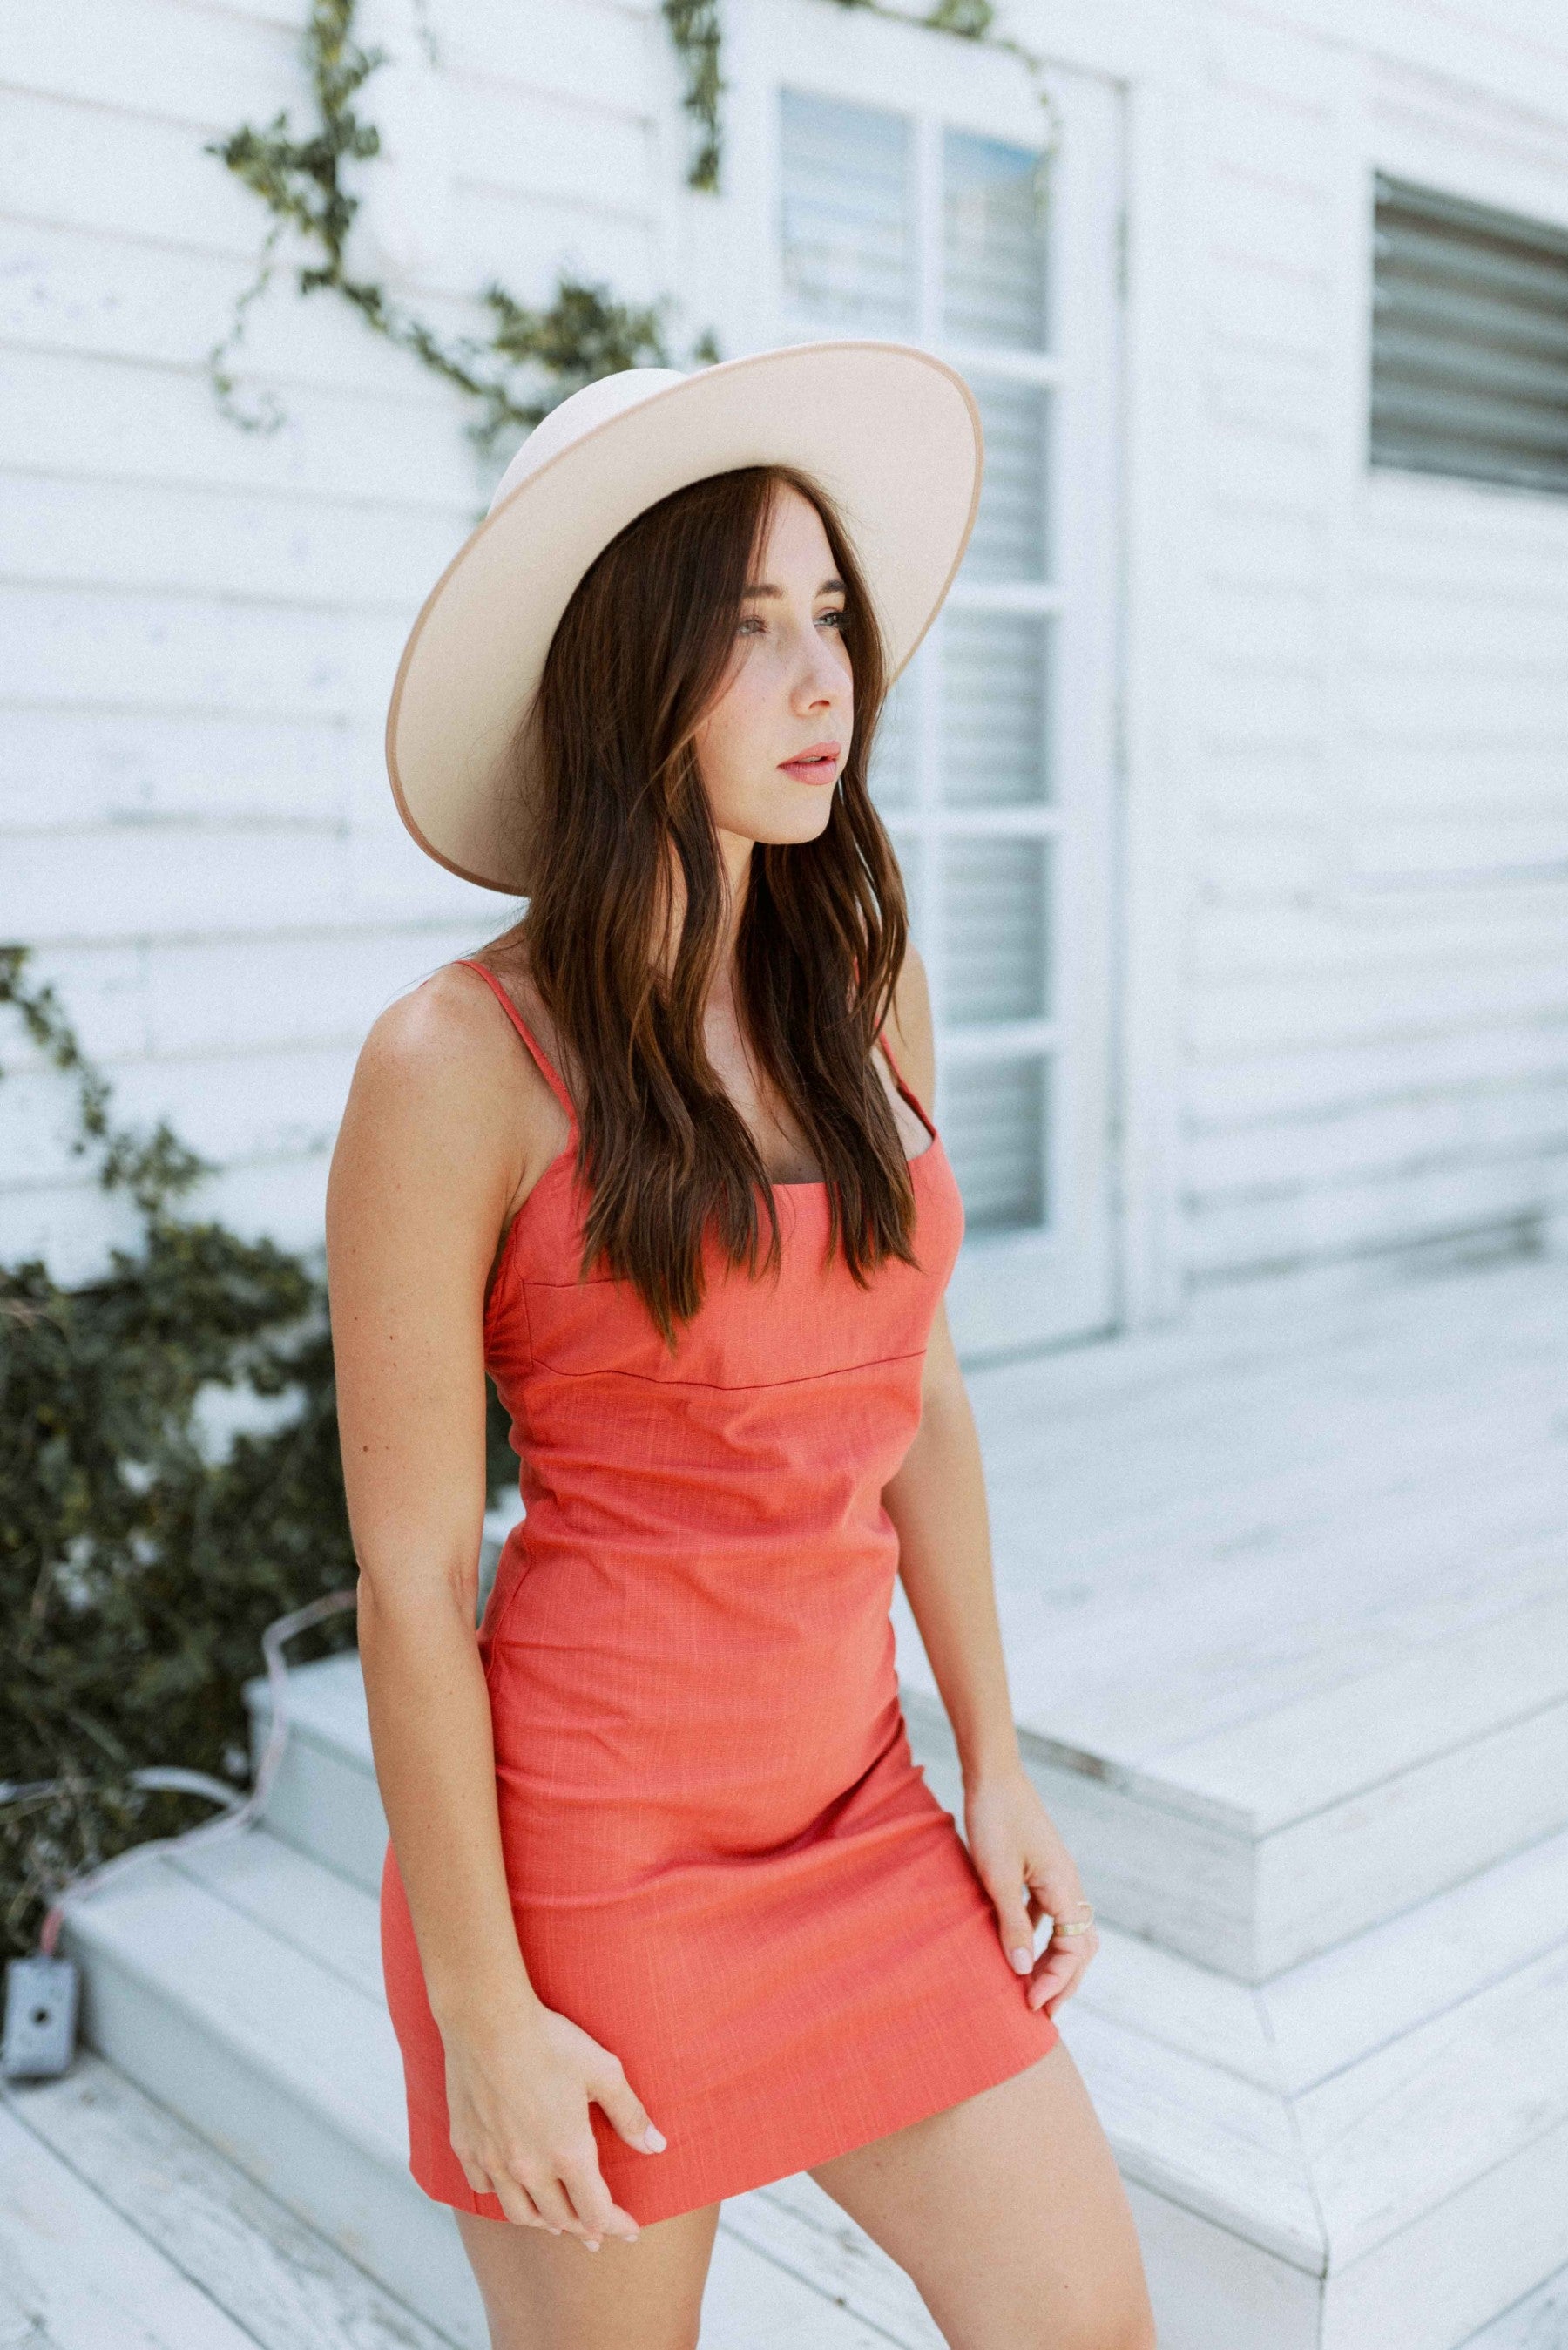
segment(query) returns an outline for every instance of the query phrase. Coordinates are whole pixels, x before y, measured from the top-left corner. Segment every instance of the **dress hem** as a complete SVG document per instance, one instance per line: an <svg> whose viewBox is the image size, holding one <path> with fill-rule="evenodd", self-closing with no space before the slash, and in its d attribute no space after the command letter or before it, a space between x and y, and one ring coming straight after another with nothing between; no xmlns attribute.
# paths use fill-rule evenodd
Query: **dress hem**
<svg viewBox="0 0 1568 2350"><path fill-rule="evenodd" d="M652 2225L801 2173L841 2155L857 2151L918 2122L946 2111L1032 2067L1056 2046L1061 2033L1052 2019L1024 2008L1031 2042L1036 2019L1049 2035L1039 2044L1023 2045L1023 2037L1002 2030L998 2035L999 2059L932 2104L925 2094L862 2136L851 2136L846 2143L840 2130L823 2142L770 2155L721 2183L689 2185L659 2195L658 2155L639 2158L647 2163L647 2192L643 2193L640 2177L634 2206L623 2185L611 2188L612 2198L642 2225ZM498 2197L471 2188L452 2148L445 2117L427 2114L410 2102L410 2172L423 2192L433 2200L476 2216L507 2220Z"/></svg>

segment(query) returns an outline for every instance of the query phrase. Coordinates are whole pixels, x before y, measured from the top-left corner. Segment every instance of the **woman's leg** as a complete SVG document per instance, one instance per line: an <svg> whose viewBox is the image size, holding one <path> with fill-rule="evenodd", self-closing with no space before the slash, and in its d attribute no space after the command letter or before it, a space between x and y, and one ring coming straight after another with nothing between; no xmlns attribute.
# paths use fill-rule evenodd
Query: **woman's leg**
<svg viewBox="0 0 1568 2350"><path fill-rule="evenodd" d="M1061 2042L1020 2074L942 2112L815 2168L810 2174L910 2275L951 2350L1153 2350L1156 2337L1131 2212L1111 2153L1075 2064Z"/></svg>
<svg viewBox="0 0 1568 2350"><path fill-rule="evenodd" d="M642 2228L634 2243L606 2235L596 2253L573 2236L461 2211L454 2214L483 2299L493 2350L697 2350L701 2301L721 2206L717 2203Z"/></svg>

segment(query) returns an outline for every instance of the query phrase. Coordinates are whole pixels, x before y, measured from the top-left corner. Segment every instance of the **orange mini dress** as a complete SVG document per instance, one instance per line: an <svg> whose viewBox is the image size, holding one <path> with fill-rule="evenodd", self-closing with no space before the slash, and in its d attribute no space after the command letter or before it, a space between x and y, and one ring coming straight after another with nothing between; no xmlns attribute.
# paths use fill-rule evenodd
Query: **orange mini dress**
<svg viewBox="0 0 1568 2350"><path fill-rule="evenodd" d="M802 2170L957 2103L1038 2061L1058 2038L1002 1951L993 1909L950 1817L913 1761L898 1697L890 1609L899 1544L881 1496L917 1433L928 1333L962 1237L962 1203L939 1134L885 1050L895 1081L932 1139L911 1160L919 1266L888 1259L862 1289L837 1253L826 1261L827 1193L820 1181L776 1185L783 1268L753 1277L712 1249L704 1299L670 1355L631 1284L597 1272L584 1280L576 1117L565 1087L504 990L475 962L566 1110L573 1133L514 1217L485 1306L485 1361L511 1419L526 1514L506 1542L477 1635L491 1705L504 1858L521 1954L538 1996L616 2054L668 2146L654 2156L628 2147L590 2106L602 2171L615 2201L648 2224ZM412 2177L437 2201L503 2220L499 2199L472 2189L450 2143L441 2040L431 2011L397 1858L389 1845L380 1897L388 2004L404 2062Z"/></svg>

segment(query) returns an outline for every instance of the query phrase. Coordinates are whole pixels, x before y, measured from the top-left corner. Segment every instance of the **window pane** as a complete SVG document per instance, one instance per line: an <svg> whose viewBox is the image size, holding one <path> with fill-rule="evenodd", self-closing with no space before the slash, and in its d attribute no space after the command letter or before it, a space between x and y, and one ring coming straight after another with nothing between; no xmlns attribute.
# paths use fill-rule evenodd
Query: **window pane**
<svg viewBox="0 0 1568 2350"><path fill-rule="evenodd" d="M912 669L906 669L891 690L884 704L874 740L868 782L874 801L884 811L913 806L917 793L916 768L915 681Z"/></svg>
<svg viewBox="0 0 1568 2350"><path fill-rule="evenodd" d="M982 379L971 383L981 415L985 446L985 469L979 514L963 569L966 578L990 580L1043 580L1046 575L1047 393L1044 387Z"/></svg>
<svg viewBox="0 0 1568 2350"><path fill-rule="evenodd" d="M944 1018L957 1024L1041 1018L1047 1014L1047 842L1037 839L951 837L944 844L942 871L942 923L946 980Z"/></svg>
<svg viewBox="0 0 1568 2350"><path fill-rule="evenodd" d="M785 304L794 317L831 328L875 333L913 331L916 282L912 227L912 139L908 118L787 90L781 93L782 268Z"/></svg>
<svg viewBox="0 0 1568 2350"><path fill-rule="evenodd" d="M1046 246L1044 157L1033 151L972 134L949 130L944 137L944 331L955 340L1040 350L1046 343Z"/></svg>
<svg viewBox="0 0 1568 2350"><path fill-rule="evenodd" d="M1001 1063L949 1064L942 1076L939 1125L963 1197L966 1229L971 1233L1041 1226L1047 1215L1046 1164L1047 1067L1040 1058Z"/></svg>
<svg viewBox="0 0 1568 2350"><path fill-rule="evenodd" d="M943 625L940 795L949 806L1041 804L1050 797L1048 765L1048 620L1045 617L950 609Z"/></svg>

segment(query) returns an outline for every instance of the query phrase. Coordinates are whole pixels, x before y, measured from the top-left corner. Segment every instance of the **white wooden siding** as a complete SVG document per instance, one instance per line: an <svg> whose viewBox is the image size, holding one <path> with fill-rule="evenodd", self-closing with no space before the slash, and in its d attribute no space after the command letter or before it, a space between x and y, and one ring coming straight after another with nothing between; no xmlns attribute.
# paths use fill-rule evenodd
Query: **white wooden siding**
<svg viewBox="0 0 1568 2350"><path fill-rule="evenodd" d="M1201 250L1191 260L1202 316L1201 656L1188 910L1180 972L1182 1261L1199 1281L1485 1232L1531 1242L1550 1227L1568 1191L1568 501L1366 470L1365 352L1370 293L1370 174L1377 165L1560 221L1568 218L1568 21L1548 11L1448 10L1443 36L1494 88L1449 92L1396 56L1351 52L1339 10L1303 5L1272 12L1210 11L1199 139ZM1505 99L1494 87L1532 42L1556 75ZM1411 57L1429 65L1437 11L1380 18L1403 26Z"/></svg>
<svg viewBox="0 0 1568 2350"><path fill-rule="evenodd" d="M411 359L381 345L331 296L299 300L285 266L252 320L241 366L280 393L289 421L271 437L243 434L216 412L202 365L251 273L267 217L202 143L284 108L306 120L296 5L175 6L171 0L71 0L10 26L0 99L0 702L4 708L0 933L33 943L132 1117L164 1115L227 1170L210 1196L217 1210L297 1242L317 1237L327 1156L359 1038L391 995L507 920L509 902L445 877L401 832L386 786L380 733L396 656L419 600L483 508L489 484L462 433L462 406ZM493 275L527 298L547 298L559 266L609 279L624 299L647 299L669 282L662 197L680 173L672 71L646 8L571 0L563 9L449 8L440 30L455 115L453 234L417 305L449 332L471 321L464 299ZM43 1246L69 1278L123 1229L54 1148L61 1096L52 1078L23 1075L6 1085L0 1134L0 1239L5 1253ZM6 1066L26 1060L8 1034Z"/></svg>

